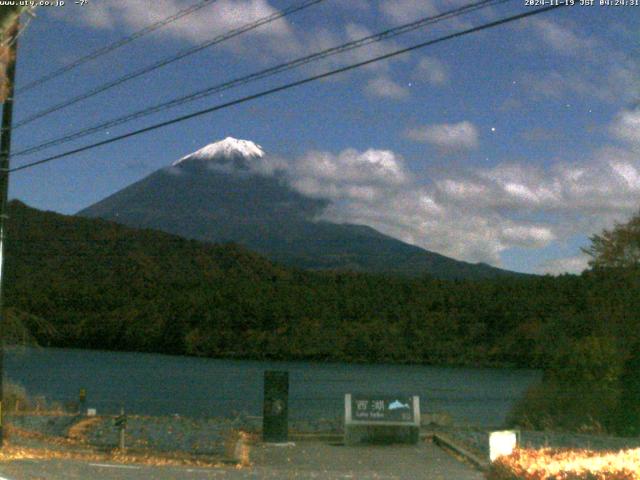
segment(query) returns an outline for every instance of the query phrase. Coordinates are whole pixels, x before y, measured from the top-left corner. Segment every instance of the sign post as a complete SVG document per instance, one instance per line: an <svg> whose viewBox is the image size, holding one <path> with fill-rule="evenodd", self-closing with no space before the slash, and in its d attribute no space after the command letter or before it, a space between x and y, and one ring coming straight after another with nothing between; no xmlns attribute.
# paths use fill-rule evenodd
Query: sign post
<svg viewBox="0 0 640 480"><path fill-rule="evenodd" d="M345 394L345 444L368 443L417 443L419 439L420 417L420 410L419 397L402 395L397 396L381 395Z"/></svg>
<svg viewBox="0 0 640 480"><path fill-rule="evenodd" d="M82 416L87 414L86 403L86 396L87 396L85 388L80 388L79 393L79 404L78 402L79 408L79 412Z"/></svg>
<svg viewBox="0 0 640 480"><path fill-rule="evenodd" d="M119 429L119 449L124 452L125 448L125 433L127 422L127 418L125 414L124 408L122 406L120 413L120 415L116 417L114 422L116 427Z"/></svg>
<svg viewBox="0 0 640 480"><path fill-rule="evenodd" d="M280 443L288 441L288 393L289 385L288 372L284 371L265 371L264 378L263 426L263 440L267 442Z"/></svg>

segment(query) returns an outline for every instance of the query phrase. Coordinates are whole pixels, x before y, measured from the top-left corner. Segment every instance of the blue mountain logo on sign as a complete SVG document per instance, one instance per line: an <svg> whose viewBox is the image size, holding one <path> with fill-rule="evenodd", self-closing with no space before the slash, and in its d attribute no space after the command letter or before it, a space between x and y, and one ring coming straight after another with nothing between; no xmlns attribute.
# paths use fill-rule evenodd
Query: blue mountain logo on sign
<svg viewBox="0 0 640 480"><path fill-rule="evenodd" d="M407 404L404 404L399 401L400 400L396 400L390 404L389 405L389 410L406 409L404 408L408 409L411 407Z"/></svg>

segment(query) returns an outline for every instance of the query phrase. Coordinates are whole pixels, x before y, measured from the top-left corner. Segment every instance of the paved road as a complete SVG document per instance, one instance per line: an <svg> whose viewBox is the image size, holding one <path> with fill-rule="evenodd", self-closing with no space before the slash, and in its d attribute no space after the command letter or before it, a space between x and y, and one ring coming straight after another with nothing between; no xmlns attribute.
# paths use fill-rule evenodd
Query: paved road
<svg viewBox="0 0 640 480"><path fill-rule="evenodd" d="M251 456L252 466L240 469L229 467L207 469L184 467L156 467L95 463L63 460L45 461L16 461L0 465L0 480L163 480L184 479L202 480L221 479L228 480L261 479L269 480L304 479L331 480L414 480L418 479L441 480L483 480L483 475L429 442L423 442L415 446L369 446L347 447L318 442L306 441L287 446L261 445L252 447Z"/></svg>

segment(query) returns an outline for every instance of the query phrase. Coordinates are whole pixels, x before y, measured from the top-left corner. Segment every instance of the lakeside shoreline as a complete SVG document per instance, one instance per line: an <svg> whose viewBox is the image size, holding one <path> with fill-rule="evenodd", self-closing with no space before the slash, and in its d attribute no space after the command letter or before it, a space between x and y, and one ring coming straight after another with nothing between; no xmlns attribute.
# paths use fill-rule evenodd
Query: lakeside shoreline
<svg viewBox="0 0 640 480"><path fill-rule="evenodd" d="M101 353L147 355L163 356L173 358L182 358L227 361L272 362L293 363L297 362L322 365L345 364L360 366L417 366L456 369L493 369L537 371L543 371L540 367L519 365L514 362L490 361L485 362L479 361L470 362L462 359L439 363L418 362L398 360L397 361L387 360L378 362L365 359L339 359L331 357L323 357L299 355L288 358L267 355L259 356L232 352L220 355L212 356L189 354L180 354L150 351L122 350L114 350L98 348L90 348L78 346L30 345L13 344L4 346L5 350L14 351L33 349L70 351L88 351Z"/></svg>

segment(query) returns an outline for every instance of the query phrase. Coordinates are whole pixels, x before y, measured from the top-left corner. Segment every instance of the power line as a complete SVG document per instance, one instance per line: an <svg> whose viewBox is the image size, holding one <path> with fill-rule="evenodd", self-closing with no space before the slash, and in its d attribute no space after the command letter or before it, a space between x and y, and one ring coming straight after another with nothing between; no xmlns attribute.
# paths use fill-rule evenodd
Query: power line
<svg viewBox="0 0 640 480"><path fill-rule="evenodd" d="M201 0L200 2L183 9L164 19L149 25L140 30L113 43L103 47L77 59L68 64L61 67L17 89L15 93L21 93L32 89L66 73L85 63L111 52L137 39L174 22L199 10L212 3L218 0Z"/></svg>
<svg viewBox="0 0 640 480"><path fill-rule="evenodd" d="M256 21L234 29L196 46L183 50L177 54L166 58L128 74L115 80L108 82L77 96L36 113L23 119L15 124L13 128L17 129L39 119L103 92L177 61L207 48L225 41L292 14L322 2L326 0L306 0L301 3L259 19Z"/></svg>
<svg viewBox="0 0 640 480"><path fill-rule="evenodd" d="M132 137L220 110L283 91L371 64L429 46L498 26L543 13L566 6L566 4L559 4L528 11L454 33L375 57L371 59L346 66L273 88L254 94L162 122L105 140L71 150L17 167L12 168L9 172L23 170L112 143Z"/></svg>
<svg viewBox="0 0 640 480"><path fill-rule="evenodd" d="M305 56L241 77L153 106L86 128L65 135L16 152L11 156L15 157L33 153L77 139L110 128L172 108L236 87L240 86L332 56L410 32L430 24L453 18L462 14L506 2L511 0L484 0L448 11L438 15L423 18L413 22L393 28Z"/></svg>

